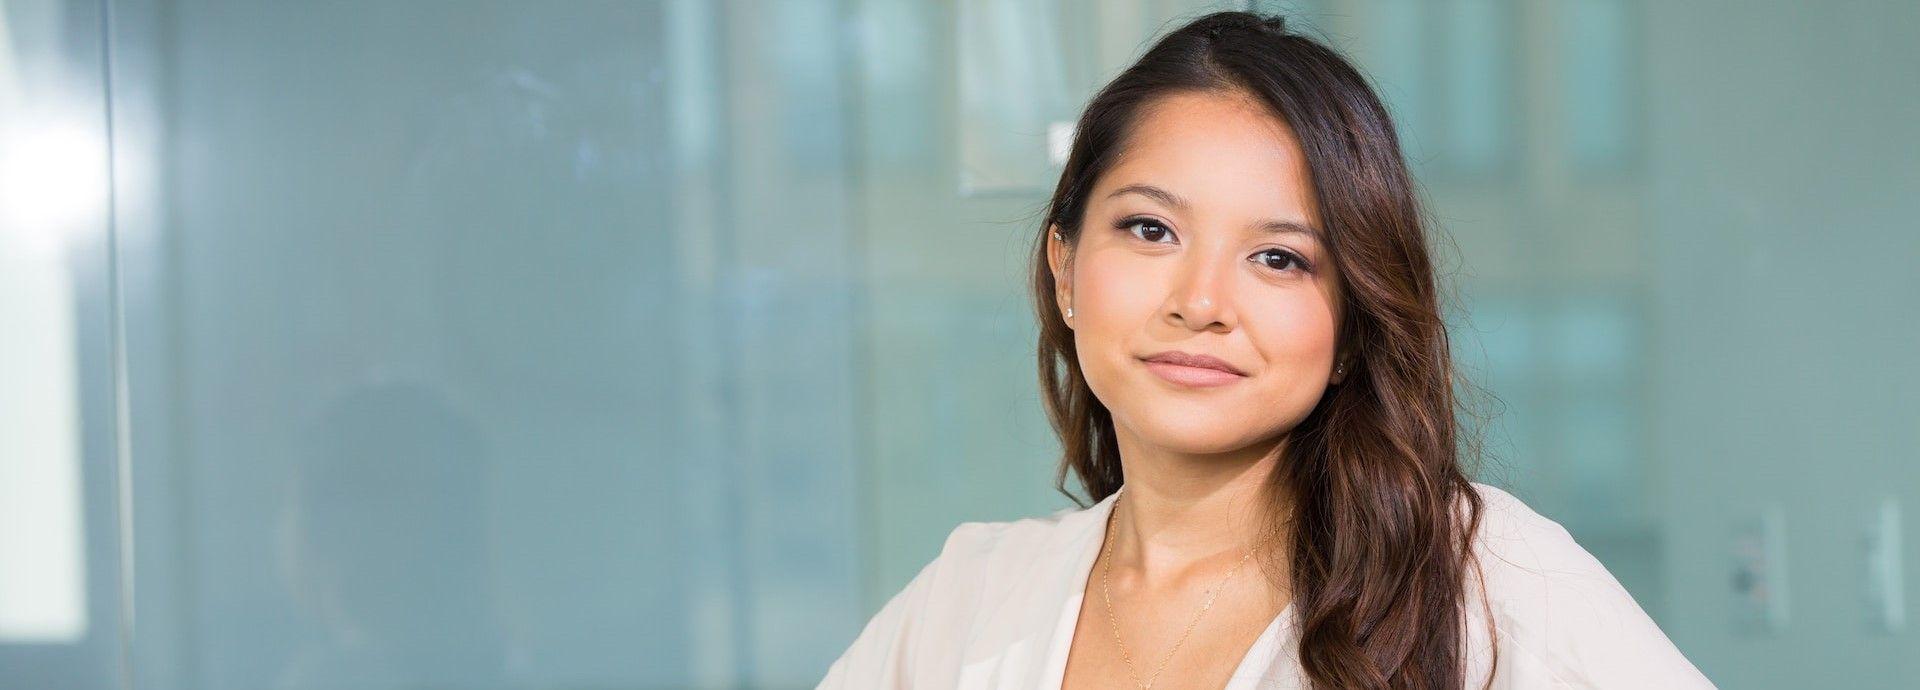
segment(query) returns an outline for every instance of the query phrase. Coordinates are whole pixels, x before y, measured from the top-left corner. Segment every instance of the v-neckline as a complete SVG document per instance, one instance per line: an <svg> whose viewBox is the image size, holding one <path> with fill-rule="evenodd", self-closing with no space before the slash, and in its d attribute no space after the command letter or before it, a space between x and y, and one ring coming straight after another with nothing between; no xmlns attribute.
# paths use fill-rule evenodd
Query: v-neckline
<svg viewBox="0 0 1920 690"><path fill-rule="evenodd" d="M1068 595L1064 601L1048 657L1048 665L1042 687L1048 690L1063 690L1065 673L1093 566L1104 545L1109 517L1118 496L1118 492L1108 496L1089 509L1092 536L1083 540ZM1278 645L1280 631L1290 625L1295 606L1291 599L1265 628L1243 655L1223 690L1239 690L1253 687L1260 676L1256 669L1256 652Z"/></svg>

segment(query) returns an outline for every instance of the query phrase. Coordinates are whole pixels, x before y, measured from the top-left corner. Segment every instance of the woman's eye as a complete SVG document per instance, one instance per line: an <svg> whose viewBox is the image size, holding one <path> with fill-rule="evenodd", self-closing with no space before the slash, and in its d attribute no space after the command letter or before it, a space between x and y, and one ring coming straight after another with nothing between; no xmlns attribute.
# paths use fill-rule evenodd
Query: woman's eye
<svg viewBox="0 0 1920 690"><path fill-rule="evenodd" d="M1284 271L1289 263L1297 265L1299 270L1310 272L1311 268L1302 257L1292 252L1279 249L1269 249L1253 256L1252 260L1273 269Z"/></svg>
<svg viewBox="0 0 1920 690"><path fill-rule="evenodd" d="M1147 218L1134 217L1122 220L1116 224L1119 228L1146 242L1162 244L1162 239L1169 239L1173 237L1171 229L1158 221ZM1254 255L1250 260L1277 271L1286 271L1290 264L1296 266L1299 272L1311 272L1313 267L1298 254L1287 250L1275 248L1267 250Z"/></svg>
<svg viewBox="0 0 1920 690"><path fill-rule="evenodd" d="M1121 221L1121 228L1127 230L1133 235L1151 243L1161 243L1158 237L1171 237L1171 230L1159 222L1150 219L1138 218L1132 218ZM1151 228L1143 231L1135 231L1134 228Z"/></svg>

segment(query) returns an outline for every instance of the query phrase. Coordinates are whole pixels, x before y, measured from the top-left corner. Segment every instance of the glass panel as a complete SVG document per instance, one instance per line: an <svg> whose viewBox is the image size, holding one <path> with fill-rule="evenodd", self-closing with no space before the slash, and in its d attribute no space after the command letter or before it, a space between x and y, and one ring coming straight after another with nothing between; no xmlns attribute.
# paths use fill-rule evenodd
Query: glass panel
<svg viewBox="0 0 1920 690"><path fill-rule="evenodd" d="M1562 62L1565 108L1570 123L1567 129L1572 158L1578 167L1600 172L1615 171L1637 157L1634 135L1638 102L1633 59L1636 37L1633 33L1632 4L1627 0L1562 0L1560 29L1566 40Z"/></svg>
<svg viewBox="0 0 1920 690"><path fill-rule="evenodd" d="M1049 188L1064 160L1062 144L1071 139L1071 129L1079 104L1070 99L1075 91L1069 88L1069 49L1060 19L1060 3L1025 0L961 0L956 6L959 56L959 144L962 155L961 182L963 193L1024 191L1032 194Z"/></svg>
<svg viewBox="0 0 1920 690"><path fill-rule="evenodd" d="M1498 172L1504 166L1515 141L1508 134L1512 128L1511 106L1513 61L1510 48L1514 34L1509 22L1514 10L1506 0L1447 0L1441 7L1438 41L1444 48L1444 70L1433 81L1440 89L1445 107L1444 161L1454 173L1486 175Z"/></svg>
<svg viewBox="0 0 1920 690"><path fill-rule="evenodd" d="M134 679L141 688L795 687L813 681L843 641L832 635L792 636L798 628L850 629L862 622L854 473L860 459L847 149L833 123L846 121L835 4L809 1L726 15L707 3L370 2L278 4L211 1L115 3L119 126L134 133L120 153L159 172L152 186L128 185L127 197L151 196L151 214L127 213L132 372L141 607Z"/></svg>
<svg viewBox="0 0 1920 690"><path fill-rule="evenodd" d="M94 2L0 0L0 687L92 689L120 688L117 662L123 649L122 623L129 614L123 588L121 509L117 445L114 295L111 266L109 134L102 63L101 7Z"/></svg>

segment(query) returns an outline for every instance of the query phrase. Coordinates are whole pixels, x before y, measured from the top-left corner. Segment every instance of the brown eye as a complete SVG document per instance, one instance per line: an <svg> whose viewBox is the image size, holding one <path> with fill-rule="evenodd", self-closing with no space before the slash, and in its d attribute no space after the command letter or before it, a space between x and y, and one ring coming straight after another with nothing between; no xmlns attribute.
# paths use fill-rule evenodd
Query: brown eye
<svg viewBox="0 0 1920 690"><path fill-rule="evenodd" d="M1311 268L1300 255L1289 251L1278 249L1269 249L1253 256L1251 260L1278 271L1285 271L1289 263L1298 266L1298 270L1305 272L1310 272Z"/></svg>
<svg viewBox="0 0 1920 690"><path fill-rule="evenodd" d="M1150 243L1161 243L1160 238L1171 236L1171 231L1165 225L1151 219L1143 218L1131 218L1120 221L1116 226L1127 231L1132 235ZM1135 232L1133 228L1148 228L1147 230Z"/></svg>

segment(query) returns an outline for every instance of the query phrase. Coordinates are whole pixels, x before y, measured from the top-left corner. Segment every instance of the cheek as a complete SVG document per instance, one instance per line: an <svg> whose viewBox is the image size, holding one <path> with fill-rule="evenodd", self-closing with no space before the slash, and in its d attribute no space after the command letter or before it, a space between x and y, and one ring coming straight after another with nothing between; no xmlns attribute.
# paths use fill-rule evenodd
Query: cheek
<svg viewBox="0 0 1920 690"><path fill-rule="evenodd" d="M1076 268L1074 300L1075 313L1073 328L1078 360L1088 384L1094 395L1110 407L1126 407L1131 388L1126 382L1136 372L1132 371L1141 333L1165 300L1165 282L1151 262L1132 261L1119 251L1084 255Z"/></svg>
<svg viewBox="0 0 1920 690"><path fill-rule="evenodd" d="M1255 348L1259 350L1269 366L1279 371L1300 373L1307 368L1330 363L1335 347L1336 315L1332 306L1318 290L1289 290L1276 293L1253 304L1241 313L1242 325Z"/></svg>
<svg viewBox="0 0 1920 690"><path fill-rule="evenodd" d="M1133 261L1119 252L1101 252L1086 256L1076 269L1074 299L1076 329L1086 328L1097 333L1137 327L1149 319L1164 300L1166 294L1164 282L1156 265L1150 262Z"/></svg>

